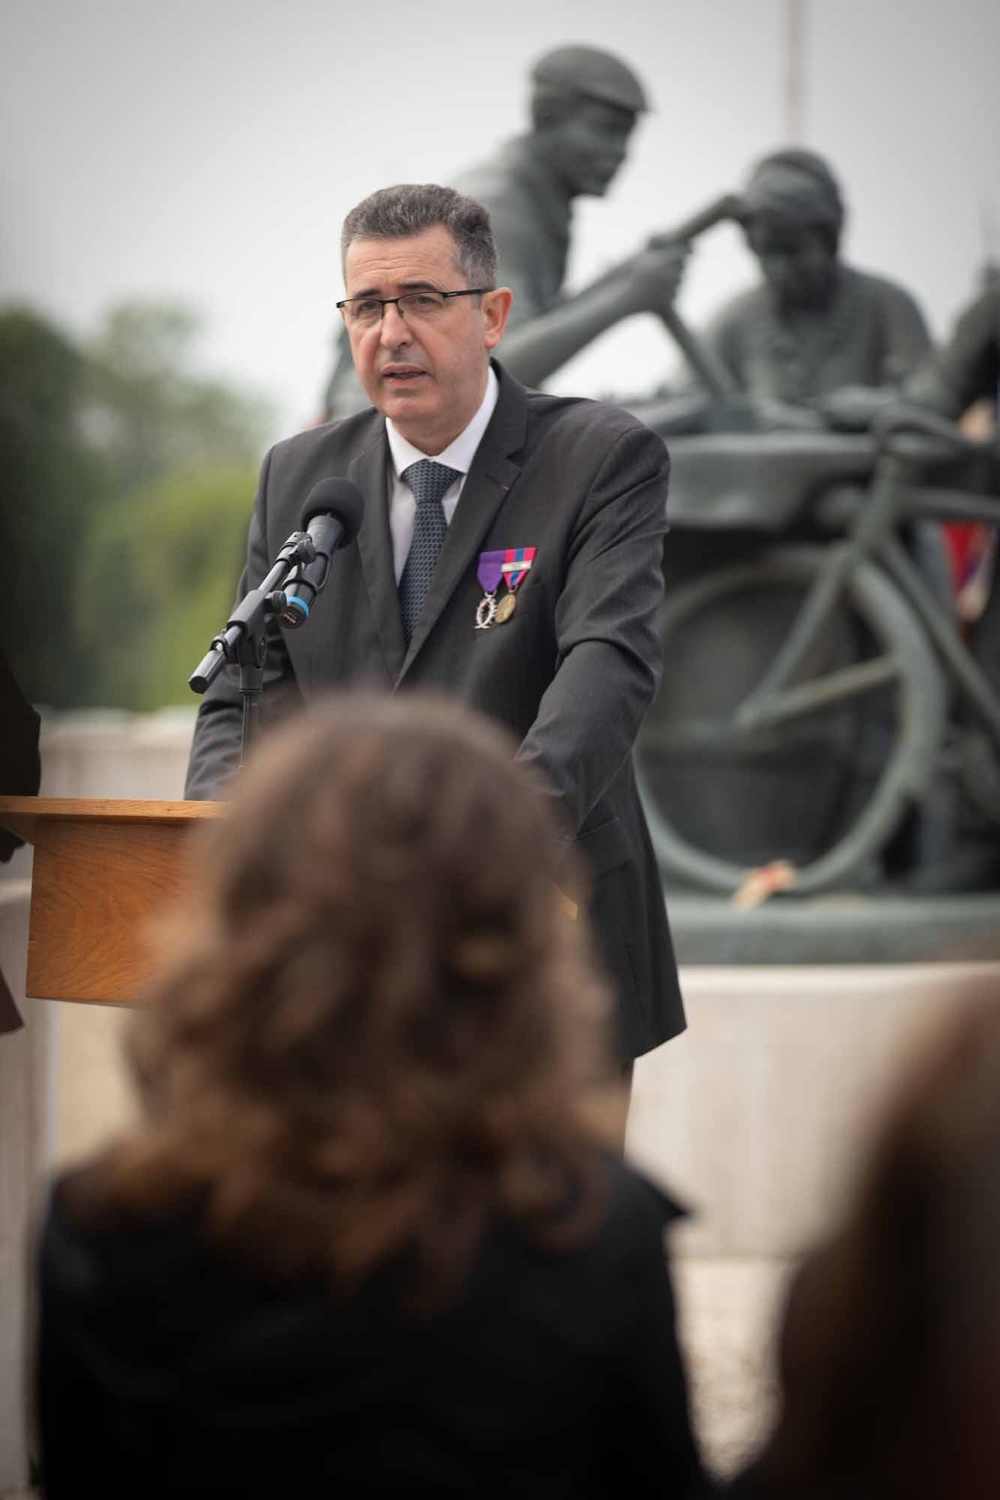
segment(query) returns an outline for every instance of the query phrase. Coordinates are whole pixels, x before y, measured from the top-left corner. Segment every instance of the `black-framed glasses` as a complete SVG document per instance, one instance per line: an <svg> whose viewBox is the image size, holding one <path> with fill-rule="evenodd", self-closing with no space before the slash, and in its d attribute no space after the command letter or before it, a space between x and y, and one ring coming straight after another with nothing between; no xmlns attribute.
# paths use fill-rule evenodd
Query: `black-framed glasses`
<svg viewBox="0 0 1000 1500"><path fill-rule="evenodd" d="M492 289L486 288L471 288L452 291L422 290L406 293L394 298L360 297L344 299L336 303L337 309L341 311L350 326L368 326L380 322L386 306L395 305L404 321L431 321L443 313L450 299L467 296L482 295Z"/></svg>

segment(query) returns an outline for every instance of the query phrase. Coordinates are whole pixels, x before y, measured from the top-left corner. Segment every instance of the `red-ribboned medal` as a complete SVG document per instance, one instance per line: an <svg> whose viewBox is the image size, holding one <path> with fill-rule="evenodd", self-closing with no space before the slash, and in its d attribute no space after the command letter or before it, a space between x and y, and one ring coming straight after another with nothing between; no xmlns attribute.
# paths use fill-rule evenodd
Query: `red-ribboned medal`
<svg viewBox="0 0 1000 1500"><path fill-rule="evenodd" d="M481 553L476 577L485 591L476 611L476 629L488 629L494 624L501 624L510 619L516 609L516 590L532 566L537 551L536 547L521 547ZM498 601L497 593L502 580L506 586L506 591Z"/></svg>

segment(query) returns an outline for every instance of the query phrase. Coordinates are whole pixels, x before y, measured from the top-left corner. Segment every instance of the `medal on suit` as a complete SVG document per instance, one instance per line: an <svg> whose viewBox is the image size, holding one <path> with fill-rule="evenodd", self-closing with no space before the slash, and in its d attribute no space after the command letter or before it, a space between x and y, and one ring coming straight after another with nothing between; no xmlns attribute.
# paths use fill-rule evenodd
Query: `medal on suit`
<svg viewBox="0 0 1000 1500"><path fill-rule="evenodd" d="M492 625L497 609L496 594L502 575L503 552L498 551L480 553L477 570L477 579L484 592L483 597L476 610L475 625L476 630L486 630Z"/></svg>
<svg viewBox="0 0 1000 1500"><path fill-rule="evenodd" d="M481 553L476 576L485 593L477 608L475 628L481 630L489 629L495 624L503 624L512 617L516 607L516 589L531 567L537 551L535 547L521 547ZM502 579L507 590L498 602L496 595Z"/></svg>

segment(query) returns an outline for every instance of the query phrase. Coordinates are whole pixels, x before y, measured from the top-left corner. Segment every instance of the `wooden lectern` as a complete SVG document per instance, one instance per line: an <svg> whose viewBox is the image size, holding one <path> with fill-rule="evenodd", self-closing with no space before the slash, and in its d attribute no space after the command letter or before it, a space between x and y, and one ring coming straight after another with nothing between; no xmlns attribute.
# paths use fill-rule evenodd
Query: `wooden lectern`
<svg viewBox="0 0 1000 1500"><path fill-rule="evenodd" d="M191 828L225 811L224 803L12 797L0 797L0 823L35 847L29 921L26 994L33 998L119 1004L134 1003L150 974L150 960L145 935L148 919L179 892L184 873L184 845Z"/></svg>

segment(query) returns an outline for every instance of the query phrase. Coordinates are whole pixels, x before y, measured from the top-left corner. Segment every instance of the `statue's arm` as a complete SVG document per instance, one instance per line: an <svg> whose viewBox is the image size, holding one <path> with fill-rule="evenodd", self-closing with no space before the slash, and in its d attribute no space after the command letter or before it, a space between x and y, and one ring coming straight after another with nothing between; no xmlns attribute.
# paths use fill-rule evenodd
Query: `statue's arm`
<svg viewBox="0 0 1000 1500"><path fill-rule="evenodd" d="M500 354L505 367L528 386L537 386L608 329L628 317L641 312L656 313L671 306L680 281L687 252L686 247L670 244L655 248L648 248L616 267L582 290L507 331Z"/></svg>
<svg viewBox="0 0 1000 1500"><path fill-rule="evenodd" d="M741 294L724 304L705 325L695 330L699 343L704 346L714 363L720 366L736 390L743 393L747 386L746 363L743 351L743 331L745 294ZM681 393L705 391L704 383L689 361L685 359L679 369L675 384L676 390Z"/></svg>

